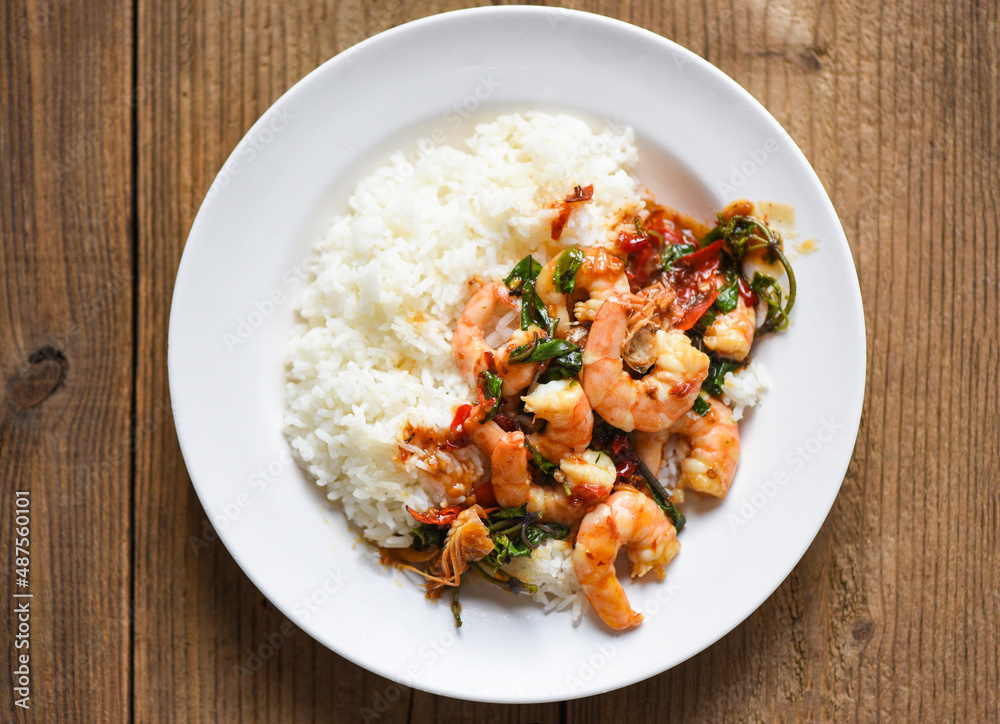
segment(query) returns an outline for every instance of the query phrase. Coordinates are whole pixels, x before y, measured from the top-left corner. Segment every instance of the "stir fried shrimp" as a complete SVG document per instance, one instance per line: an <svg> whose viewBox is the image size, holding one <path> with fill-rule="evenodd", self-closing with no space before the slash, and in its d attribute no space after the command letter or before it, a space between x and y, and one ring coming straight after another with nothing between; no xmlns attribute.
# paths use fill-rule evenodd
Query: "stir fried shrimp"
<svg viewBox="0 0 1000 724"><path fill-rule="evenodd" d="M661 580L665 575L665 568L680 548L674 527L654 501L631 488L622 487L585 516L580 526L573 554L574 568L585 595L605 623L617 631L637 626L644 620L642 614L633 611L616 574L614 563L621 546L626 544L632 566L631 577L640 577L652 569Z"/></svg>
<svg viewBox="0 0 1000 724"><path fill-rule="evenodd" d="M652 474L657 477L663 464L664 456L664 446L671 437L670 429L652 432L634 431L632 438L633 449ZM683 488L676 487L669 490L673 504L680 504L684 502L685 497ZM649 494L648 486L643 488L644 493Z"/></svg>
<svg viewBox="0 0 1000 724"><path fill-rule="evenodd" d="M637 216L620 220L613 248L571 246L549 260L529 253L513 266L503 283L486 283L472 296L456 325L452 349L454 361L479 401L457 407L450 427L425 440L407 426L398 459L419 477L438 507L410 514L421 524L411 532L415 542L405 554L385 553L403 568L422 563L432 598L454 586L452 611L461 626L458 598L462 574L471 569L511 592L561 599L583 592L604 623L616 631L639 626L644 616L632 608L616 572L616 557L625 545L634 578L653 571L660 579L680 548L676 533L687 523L680 506L688 490L722 498L734 481L741 448L733 411L714 396L722 396L721 378L730 371L749 381L757 374L746 367L757 337L785 329L795 294L794 279L777 235L743 205L733 205L712 229L700 230L649 202ZM749 282L742 261L753 254L777 258L789 281L787 294L779 278L760 272ZM492 319L515 317L507 310L519 311L520 329L509 335ZM752 393L750 382L740 386L739 403L753 405ZM568 204L592 199L578 186ZM565 579L571 565L579 587ZM561 545L539 549L552 539Z"/></svg>
<svg viewBox="0 0 1000 724"><path fill-rule="evenodd" d="M474 505L460 512L449 528L441 557L432 564L430 571L433 577L428 580L428 597L436 597L444 586L457 586L461 576L469 567L470 563L481 559L493 551L495 545L489 535L489 530L482 520L486 512L478 505Z"/></svg>
<svg viewBox="0 0 1000 724"><path fill-rule="evenodd" d="M691 446L690 454L681 465L681 474L678 485L717 497L724 497L733 481L740 454L739 429L733 420L732 411L720 401L710 397L708 410L703 417L692 411L688 412L671 427L671 431L688 439Z"/></svg>
<svg viewBox="0 0 1000 724"><path fill-rule="evenodd" d="M706 347L722 357L741 362L747 357L753 344L756 325L756 314L754 308L746 303L741 294L738 299L736 308L729 312L718 316L707 329L703 336L703 341Z"/></svg>
<svg viewBox="0 0 1000 724"><path fill-rule="evenodd" d="M504 507L517 507L527 500L531 479L528 467L527 450L523 433L519 431L505 432L495 421L479 422L484 414L477 408L463 426L464 430L477 447L490 457L491 464L493 493L498 503Z"/></svg>
<svg viewBox="0 0 1000 724"><path fill-rule="evenodd" d="M508 362L509 353L515 348L529 341L535 336L543 336L544 332L539 329L517 331L506 344L494 351L485 340L485 328L500 303L512 308L518 307L503 283L491 282L480 288L471 298L457 322L452 344L453 357L459 371L469 384L475 386L479 375L492 366L503 380L503 395L510 396L526 388L531 382L540 363L513 364Z"/></svg>
<svg viewBox="0 0 1000 724"><path fill-rule="evenodd" d="M443 430L431 427L416 426L408 421L401 430L401 439L397 446L397 456L400 463L407 471L415 471L419 482L430 498L437 505L444 506L464 502L479 478L481 471L480 466L468 449L451 447L447 429Z"/></svg>
<svg viewBox="0 0 1000 724"><path fill-rule="evenodd" d="M589 401L581 385L576 380L555 380L539 385L528 395L523 397L524 409L547 422L544 430L529 437L532 443L544 458L557 461L569 453L583 450L590 443L593 427L593 416Z"/></svg>
<svg viewBox="0 0 1000 724"><path fill-rule="evenodd" d="M538 513L542 520L549 521L569 527L576 525L583 519L592 504L570 496L562 486L545 487L531 484L526 502L528 513Z"/></svg>
<svg viewBox="0 0 1000 724"><path fill-rule="evenodd" d="M678 330L658 329L652 337L655 353L652 370L641 379L635 380L623 366L622 346L626 336L629 302L616 294L605 302L592 327L583 356L582 380L585 392L594 410L610 424L624 431L641 430L652 431L665 429L683 415L692 405L708 372L709 358L693 347L685 334Z"/></svg>
<svg viewBox="0 0 1000 724"><path fill-rule="evenodd" d="M573 498L583 503L594 503L604 500L610 495L617 476L617 471L614 462L608 454L592 450L586 450L581 453L570 453L561 458L556 478L571 490Z"/></svg>
<svg viewBox="0 0 1000 724"><path fill-rule="evenodd" d="M657 431L635 431L632 438L633 449L649 470L655 475L659 472L663 459L663 447L670 435L669 429Z"/></svg>
<svg viewBox="0 0 1000 724"><path fill-rule="evenodd" d="M602 302L616 292L629 292L630 288L623 260L606 249L598 247L589 247L584 250L584 257L575 276L575 290L583 290L589 294L589 299L578 303L574 309L575 316L581 321L593 321ZM559 319L559 329L565 332L569 330L571 322L568 307L568 297L557 289L554 279L555 270L560 257L557 255L543 267L536 282L536 292L551 314Z"/></svg>

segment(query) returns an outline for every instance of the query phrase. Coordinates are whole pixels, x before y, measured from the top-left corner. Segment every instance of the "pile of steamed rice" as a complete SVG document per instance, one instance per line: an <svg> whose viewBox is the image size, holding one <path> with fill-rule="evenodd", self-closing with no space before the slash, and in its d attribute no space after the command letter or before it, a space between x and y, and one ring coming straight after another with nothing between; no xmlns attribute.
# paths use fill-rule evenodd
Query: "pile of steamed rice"
<svg viewBox="0 0 1000 724"><path fill-rule="evenodd" d="M414 522L403 506L420 511L441 503L429 497L418 480L419 458L411 457L404 468L398 461L401 428L408 422L418 426L449 426L456 407L473 399L475 394L459 375L451 358L451 339L456 320L474 290L469 280L500 280L520 258L532 252L544 262L556 251L549 239L555 204L577 185L594 185L593 200L573 213L559 243L587 246L608 238L611 227L642 209L641 186L627 172L638 160L632 131L594 133L585 122L567 116L532 113L506 116L477 127L466 151L419 142L420 160L413 166L400 151L358 185L349 201L349 213L337 221L317 247L317 277L300 296L300 319L289 346L286 433L300 462L371 542L383 547L408 547ZM549 610L571 609L578 619L585 602L572 568L570 543L550 540L529 559L514 559L508 572L540 588L535 597ZM760 369L752 364L749 371L726 378L726 395L739 412L753 404L766 382ZM674 446L661 474L668 485L675 479L681 449ZM498 326L516 326L516 315L508 315Z"/></svg>

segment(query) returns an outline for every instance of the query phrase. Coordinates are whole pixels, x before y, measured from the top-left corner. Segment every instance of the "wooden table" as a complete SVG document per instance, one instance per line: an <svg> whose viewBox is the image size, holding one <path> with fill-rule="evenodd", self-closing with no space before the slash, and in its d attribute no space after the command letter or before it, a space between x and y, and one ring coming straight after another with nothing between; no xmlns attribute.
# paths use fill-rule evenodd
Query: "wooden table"
<svg viewBox="0 0 1000 724"><path fill-rule="evenodd" d="M615 693L567 703L524 707L470 704L397 687L326 650L294 627L257 592L212 534L181 460L170 413L166 367L166 330L173 281L191 221L216 172L248 127L283 91L321 62L375 32L466 3L441 1L300 0L6 0L0 6L0 269L0 368L6 383L0 414L0 545L5 597L0 685L3 721L91 722L138 721L616 722L777 720L997 721L1000 695L1000 384L1000 243L1000 89L998 4L990 2L763 0L585 0L572 6L627 20L678 41L733 76L776 116L811 160L842 218L860 276L867 321L868 382L860 436L841 494L814 544L786 581L747 621L713 647L667 673ZM13 575L17 491L30 491L31 711L14 708L18 590ZM264 642L282 639L251 676L240 674Z"/></svg>

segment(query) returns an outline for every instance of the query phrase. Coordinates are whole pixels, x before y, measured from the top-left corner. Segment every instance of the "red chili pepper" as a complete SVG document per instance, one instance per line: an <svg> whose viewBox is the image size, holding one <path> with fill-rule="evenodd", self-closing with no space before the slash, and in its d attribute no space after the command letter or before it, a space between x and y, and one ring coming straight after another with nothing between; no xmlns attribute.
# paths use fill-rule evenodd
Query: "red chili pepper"
<svg viewBox="0 0 1000 724"><path fill-rule="evenodd" d="M619 477L626 478L626 479L635 472L636 466L634 462L626 458L621 458L616 466L616 471Z"/></svg>
<svg viewBox="0 0 1000 724"><path fill-rule="evenodd" d="M622 251L626 253L632 253L650 246L650 236L641 236L637 234L623 231L619 235L619 243Z"/></svg>
<svg viewBox="0 0 1000 724"><path fill-rule="evenodd" d="M758 302L758 296L750 287L744 278L741 275L738 279L738 290L745 303L748 307L755 307Z"/></svg>
<svg viewBox="0 0 1000 724"><path fill-rule="evenodd" d="M475 487L472 492L476 499L476 503L485 508L498 506L491 480L487 480Z"/></svg>
<svg viewBox="0 0 1000 724"><path fill-rule="evenodd" d="M683 330L690 329L713 303L719 292L716 280L720 262L720 254L724 241L720 239L705 248L676 260L668 273L668 279L676 293L674 327Z"/></svg>
<svg viewBox="0 0 1000 724"><path fill-rule="evenodd" d="M621 452L621 450L628 447L628 436L621 432L616 432L613 437L611 443L612 450L616 455Z"/></svg>
<svg viewBox="0 0 1000 724"><path fill-rule="evenodd" d="M499 411L493 420L506 432L513 432L520 429L518 422L514 419L507 416Z"/></svg>
<svg viewBox="0 0 1000 724"><path fill-rule="evenodd" d="M577 505L590 505L595 503L606 497L607 493L606 489L597 486L583 485L572 486L570 500Z"/></svg>
<svg viewBox="0 0 1000 724"><path fill-rule="evenodd" d="M567 203L572 203L590 200L593 196L593 184L583 187L576 185L573 191L563 200Z"/></svg>
<svg viewBox="0 0 1000 724"><path fill-rule="evenodd" d="M408 506L405 507L413 518L422 523L436 525L450 525L455 519L461 511L461 506L454 505L441 509L430 508L424 513L420 513Z"/></svg>
<svg viewBox="0 0 1000 724"><path fill-rule="evenodd" d="M464 404L457 409L450 427L451 435L457 435L466 421L467 421L473 409L472 405Z"/></svg>

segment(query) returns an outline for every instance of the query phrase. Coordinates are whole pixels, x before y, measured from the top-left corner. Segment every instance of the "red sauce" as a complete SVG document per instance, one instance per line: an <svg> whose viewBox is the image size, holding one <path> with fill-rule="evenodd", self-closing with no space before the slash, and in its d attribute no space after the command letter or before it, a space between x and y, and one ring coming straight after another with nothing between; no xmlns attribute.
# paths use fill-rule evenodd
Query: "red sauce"
<svg viewBox="0 0 1000 724"><path fill-rule="evenodd" d="M712 304L715 300L719 292L716 280L720 262L720 253L724 242L719 240L701 250L677 259L667 273L667 277L676 294L674 305L675 313L673 322L675 327L681 330L689 330Z"/></svg>
<svg viewBox="0 0 1000 724"><path fill-rule="evenodd" d="M572 212L575 208L574 204L588 202L593 196L593 185L589 185L584 187L577 185L571 193L565 197L562 201L558 202L557 207L561 207L558 215L551 223L551 238L557 241L559 240Z"/></svg>
<svg viewBox="0 0 1000 724"><path fill-rule="evenodd" d="M424 513L420 513L408 506L405 507L413 518L422 523L436 525L450 525L462 510L461 506L455 505L440 509L434 508L430 508Z"/></svg>
<svg viewBox="0 0 1000 724"><path fill-rule="evenodd" d="M485 508L495 507L499 504L496 499L491 480L487 480L476 486L473 490L477 505L478 504Z"/></svg>

